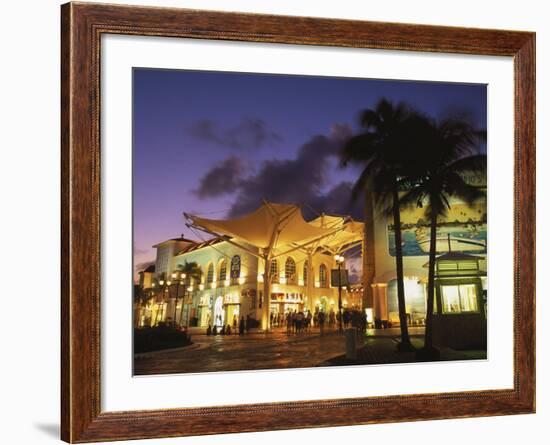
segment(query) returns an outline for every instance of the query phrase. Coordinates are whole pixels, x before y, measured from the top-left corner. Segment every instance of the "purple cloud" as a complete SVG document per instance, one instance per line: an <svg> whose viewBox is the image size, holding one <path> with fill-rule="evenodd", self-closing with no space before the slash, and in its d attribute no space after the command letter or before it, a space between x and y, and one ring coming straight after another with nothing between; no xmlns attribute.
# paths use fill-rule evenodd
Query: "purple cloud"
<svg viewBox="0 0 550 445"><path fill-rule="evenodd" d="M207 119L198 121L185 129L185 133L197 140L211 143L217 145L239 150L252 149L259 149L268 144L282 142L282 137L277 133L269 129L263 120L256 118L244 118L236 125L232 127L223 129L214 121Z"/></svg>
<svg viewBox="0 0 550 445"><path fill-rule="evenodd" d="M201 178L198 189L194 190L194 193L201 198L214 197L233 192L237 190L242 183L244 174L247 170L247 162L239 158L232 156L218 163Z"/></svg>

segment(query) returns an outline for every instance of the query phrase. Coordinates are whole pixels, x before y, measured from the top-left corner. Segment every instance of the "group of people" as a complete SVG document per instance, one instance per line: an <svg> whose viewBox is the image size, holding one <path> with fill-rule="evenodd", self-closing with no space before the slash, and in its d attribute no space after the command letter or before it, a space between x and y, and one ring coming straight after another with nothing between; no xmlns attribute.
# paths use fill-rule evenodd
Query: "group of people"
<svg viewBox="0 0 550 445"><path fill-rule="evenodd" d="M289 311L285 313L271 313L270 318L271 326L282 327L286 327L286 333L291 333L298 334L309 331L311 327L319 328L322 335L327 327L332 330L340 326L340 314L332 309L327 313L317 309L313 315L310 311ZM361 331L365 331L367 324L366 314L362 311L344 309L342 313L342 326L345 330L350 327L354 327Z"/></svg>
<svg viewBox="0 0 550 445"><path fill-rule="evenodd" d="M244 335L250 331L252 318L247 314L246 318L242 315L239 321L236 315L234 315L232 323L232 327L229 323L228 325L222 324L220 328L218 324L216 324L213 326L209 323L205 334L209 336L214 335L231 335L233 334Z"/></svg>
<svg viewBox="0 0 550 445"><path fill-rule="evenodd" d="M290 310L285 313L275 313L273 311L270 315L270 326L277 327L286 327L287 334L300 334L309 332L312 327L319 328L321 335L328 329L333 330L339 328L340 324L340 314L332 309L327 313L317 309L313 315L311 311ZM244 335L250 332L252 321L250 315L238 317L234 314L232 324L219 323L212 325L209 323L206 331L206 335ZM342 327L345 329L352 327L357 328L360 332L364 332L367 326L367 320L366 315L363 311L344 309L342 313Z"/></svg>

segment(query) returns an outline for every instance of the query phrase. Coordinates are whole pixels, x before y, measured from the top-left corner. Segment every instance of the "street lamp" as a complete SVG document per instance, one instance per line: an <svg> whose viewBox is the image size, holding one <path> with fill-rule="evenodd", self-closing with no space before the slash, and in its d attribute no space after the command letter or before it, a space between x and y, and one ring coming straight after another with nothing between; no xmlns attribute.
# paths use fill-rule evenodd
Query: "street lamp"
<svg viewBox="0 0 550 445"><path fill-rule="evenodd" d="M162 318L164 314L164 294L166 290L165 285L165 281L161 278L158 282L158 283L161 288L159 292L161 293L162 297L162 301L160 304L160 309L157 309L157 311L153 325L155 327L159 320L159 313L160 315L160 321L162 321ZM152 285L153 289L155 287L155 283L153 283ZM157 303L157 306L159 306L159 303Z"/></svg>
<svg viewBox="0 0 550 445"><path fill-rule="evenodd" d="M343 319L342 306L342 281L341 268L344 261L344 257L340 255L335 255L334 258L338 266L338 300L339 322L339 331L341 332L343 331L342 324Z"/></svg>
<svg viewBox="0 0 550 445"><path fill-rule="evenodd" d="M176 286L175 293L174 307L173 318L173 326L176 327L177 309L177 305L179 294L179 286L184 284L184 280L186 276L186 274L182 272L172 272L171 277L174 282ZM169 286L173 283L168 280L167 285ZM181 317L180 318L180 327L181 325Z"/></svg>

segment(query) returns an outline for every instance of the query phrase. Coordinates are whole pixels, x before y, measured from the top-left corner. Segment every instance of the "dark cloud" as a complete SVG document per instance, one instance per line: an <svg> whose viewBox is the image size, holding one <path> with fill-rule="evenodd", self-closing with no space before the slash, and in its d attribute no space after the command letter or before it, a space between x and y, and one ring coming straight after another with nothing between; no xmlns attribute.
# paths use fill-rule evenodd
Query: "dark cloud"
<svg viewBox="0 0 550 445"><path fill-rule="evenodd" d="M347 124L340 123L336 123L331 126L331 130L330 134L331 138L335 140L340 142L344 142L350 138L353 134L352 128Z"/></svg>
<svg viewBox="0 0 550 445"><path fill-rule="evenodd" d="M352 201L351 197L353 184L350 182L341 182L324 194L320 194L313 198L311 205L314 209L321 213L352 216L355 220L363 220L364 212L363 206L360 200ZM309 217L310 215L306 208L303 213L305 217Z"/></svg>
<svg viewBox="0 0 550 445"><path fill-rule="evenodd" d="M243 181L239 189L239 193L235 202L230 211L229 216L238 216L251 211L257 208L262 199L283 203L304 203L308 202L319 193L326 181L326 171L329 164L329 157L337 154L340 145L334 140L325 136L315 136L299 149L297 158L293 159L264 161L256 175L250 177Z"/></svg>
<svg viewBox="0 0 550 445"><path fill-rule="evenodd" d="M243 176L247 169L247 162L236 157L229 157L216 165L201 178L198 189L193 192L202 198L213 197L236 191L243 181Z"/></svg>
<svg viewBox="0 0 550 445"><path fill-rule="evenodd" d="M254 210L258 207L262 199L275 202L301 204L305 218L312 218L317 216L317 212L344 214L349 214L360 219L361 207L358 203L351 203L351 192L352 184L348 182L342 182L326 192L321 191L327 186L328 170L331 165L330 159L338 156L342 143L346 139L348 132L344 132L345 126L340 126L330 137L318 135L314 137L308 142L301 146L295 159L265 161L257 173L244 180L240 185L238 196L230 211L228 216L233 217L239 216Z"/></svg>
<svg viewBox="0 0 550 445"><path fill-rule="evenodd" d="M228 128L221 128L216 122L207 119L201 120L186 128L185 132L195 139L230 148L239 150L246 149L258 149L271 143L277 143L282 140L281 136L275 132L269 129L263 120L255 118L244 118L235 126Z"/></svg>
<svg viewBox="0 0 550 445"><path fill-rule="evenodd" d="M318 135L313 137L299 148L296 159L278 159L263 161L255 173L249 174L250 168L245 160L233 156L216 165L201 178L198 189L194 191L201 198L217 197L229 193L237 192L236 198L228 213L228 217L237 217L255 210L265 198L269 201L302 205L302 211L306 219L313 219L321 213L348 215L361 220L363 213L361 202L352 202L351 198L352 182L341 182L333 186L328 183L330 171L334 166L343 142L352 135L348 125L336 124L331 129L330 136Z"/></svg>

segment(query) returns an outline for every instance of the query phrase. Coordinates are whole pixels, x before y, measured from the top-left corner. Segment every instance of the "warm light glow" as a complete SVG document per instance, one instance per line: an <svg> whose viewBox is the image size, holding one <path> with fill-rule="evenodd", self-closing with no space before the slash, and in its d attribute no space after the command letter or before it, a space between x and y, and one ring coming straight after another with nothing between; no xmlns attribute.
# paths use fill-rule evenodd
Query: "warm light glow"
<svg viewBox="0 0 550 445"><path fill-rule="evenodd" d="M315 287L318 288L320 287L320 282L319 281L315 281Z"/></svg>
<svg viewBox="0 0 550 445"><path fill-rule="evenodd" d="M193 286L189 286L187 289L187 291L191 292L192 290L193 292Z"/></svg>
<svg viewBox="0 0 550 445"><path fill-rule="evenodd" d="M169 286L172 284L171 281L167 281L166 285L167 284Z"/></svg>
<svg viewBox="0 0 550 445"><path fill-rule="evenodd" d="M263 274L258 274L257 278L258 282L263 282Z"/></svg>
<svg viewBox="0 0 550 445"><path fill-rule="evenodd" d="M204 284L200 284L199 286L199 290L202 290L200 291L204 290Z"/></svg>
<svg viewBox="0 0 550 445"><path fill-rule="evenodd" d="M155 283L153 281L152 286L153 289L155 287Z"/></svg>
<svg viewBox="0 0 550 445"><path fill-rule="evenodd" d="M279 280L280 284L286 284L287 280L286 282L286 277L280 277Z"/></svg>
<svg viewBox="0 0 550 445"><path fill-rule="evenodd" d="M160 280L159 283L161 286L164 285L164 280Z"/></svg>
<svg viewBox="0 0 550 445"><path fill-rule="evenodd" d="M245 283L246 279L245 277L240 277L239 280L239 284L241 284L241 285Z"/></svg>
<svg viewBox="0 0 550 445"><path fill-rule="evenodd" d="M171 275L173 279L176 279L177 278L177 274L174 272L175 273L171 273L173 274Z"/></svg>
<svg viewBox="0 0 550 445"><path fill-rule="evenodd" d="M298 281L298 285L300 286L304 286L304 281L303 279L299 279Z"/></svg>
<svg viewBox="0 0 550 445"><path fill-rule="evenodd" d="M226 286L226 287L230 285L230 281L229 280L225 280L224 282L224 286Z"/></svg>

